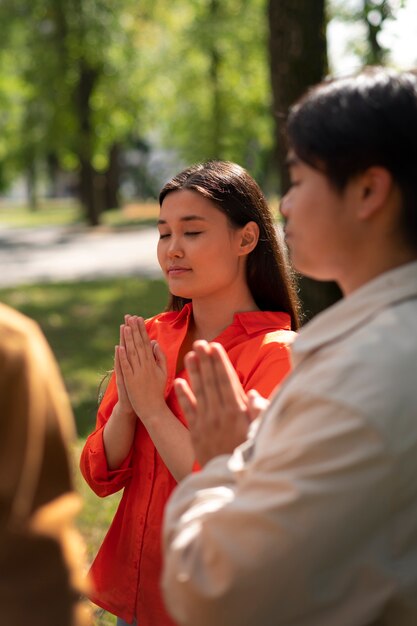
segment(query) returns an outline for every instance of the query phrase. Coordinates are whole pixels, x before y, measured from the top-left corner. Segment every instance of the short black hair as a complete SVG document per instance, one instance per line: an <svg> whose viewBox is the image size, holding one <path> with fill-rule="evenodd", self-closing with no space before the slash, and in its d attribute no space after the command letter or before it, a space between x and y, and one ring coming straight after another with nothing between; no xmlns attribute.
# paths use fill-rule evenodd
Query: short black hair
<svg viewBox="0 0 417 626"><path fill-rule="evenodd" d="M413 71L402 72L376 67L366 69L354 76L324 81L307 91L305 95L290 108L286 129L288 145L302 161L323 172L337 189L343 190L350 179L372 166L382 166L390 172L402 195L402 231L412 248L417 249L417 76Z"/></svg>

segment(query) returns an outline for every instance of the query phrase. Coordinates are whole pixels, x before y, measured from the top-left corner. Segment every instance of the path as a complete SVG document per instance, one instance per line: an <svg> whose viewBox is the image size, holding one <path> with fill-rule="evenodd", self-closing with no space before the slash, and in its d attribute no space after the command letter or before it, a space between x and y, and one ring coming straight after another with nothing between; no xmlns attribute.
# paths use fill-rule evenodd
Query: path
<svg viewBox="0 0 417 626"><path fill-rule="evenodd" d="M156 259L156 247L158 236L156 228L149 227L136 229L112 230L101 228L93 229L85 227L45 227L29 229L20 229L0 226L0 287L4 287L39 282L82 280L132 275L151 277L158 277L162 275Z"/></svg>

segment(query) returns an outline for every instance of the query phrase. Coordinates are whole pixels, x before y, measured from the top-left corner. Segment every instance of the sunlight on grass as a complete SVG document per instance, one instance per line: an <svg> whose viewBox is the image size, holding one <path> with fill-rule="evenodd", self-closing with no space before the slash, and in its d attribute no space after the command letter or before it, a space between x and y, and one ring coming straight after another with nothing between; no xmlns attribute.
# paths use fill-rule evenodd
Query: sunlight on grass
<svg viewBox="0 0 417 626"><path fill-rule="evenodd" d="M163 280L148 280L131 277L96 281L55 283L24 286L0 290L0 301L16 308L39 322L58 360L69 393L77 424L78 434L83 437L91 430L95 422L99 384L113 365L114 344L118 343L119 329L125 313L139 314L147 318L164 309L167 301L167 290Z"/></svg>
<svg viewBox="0 0 417 626"><path fill-rule="evenodd" d="M86 220L79 203L73 199L42 200L36 210L31 210L26 206L17 204L13 205L4 201L0 202L0 224L21 228L25 228L45 226L69 226L86 224ZM101 214L101 225L113 228L121 228L133 226L155 224L159 211L159 206L157 202L129 202L119 209L107 210Z"/></svg>

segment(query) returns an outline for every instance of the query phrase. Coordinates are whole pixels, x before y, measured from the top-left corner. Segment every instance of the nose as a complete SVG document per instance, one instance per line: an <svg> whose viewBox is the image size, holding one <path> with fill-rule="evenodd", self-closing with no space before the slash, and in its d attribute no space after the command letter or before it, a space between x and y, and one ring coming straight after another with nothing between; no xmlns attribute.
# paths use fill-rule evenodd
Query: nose
<svg viewBox="0 0 417 626"><path fill-rule="evenodd" d="M173 236L171 236L167 253L169 258L182 258L184 255L183 251L181 247L177 238Z"/></svg>
<svg viewBox="0 0 417 626"><path fill-rule="evenodd" d="M279 210L284 219L287 219L289 210L290 208L290 200L289 193L291 192L287 192L281 199L279 206Z"/></svg>

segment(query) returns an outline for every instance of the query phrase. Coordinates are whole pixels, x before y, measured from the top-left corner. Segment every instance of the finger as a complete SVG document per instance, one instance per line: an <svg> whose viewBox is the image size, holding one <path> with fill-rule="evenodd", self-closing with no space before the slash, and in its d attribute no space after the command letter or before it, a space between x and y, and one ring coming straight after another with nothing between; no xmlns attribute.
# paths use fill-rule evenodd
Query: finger
<svg viewBox="0 0 417 626"><path fill-rule="evenodd" d="M257 418L260 414L268 408L270 401L262 396L254 389L248 392L248 407L249 419L252 421Z"/></svg>
<svg viewBox="0 0 417 626"><path fill-rule="evenodd" d="M199 359L195 351L191 351L184 357L184 362L189 378L192 391L195 397L198 411L202 413L205 413L207 409L206 397L204 384L199 366L200 364Z"/></svg>
<svg viewBox="0 0 417 626"><path fill-rule="evenodd" d="M136 318L137 329L138 329L141 340L141 346L145 356L148 359L152 359L154 356L151 343L146 327L144 319L141 317Z"/></svg>
<svg viewBox="0 0 417 626"><path fill-rule="evenodd" d="M196 422L197 416L197 410L196 412L197 404L196 399L191 389L187 383L184 379L176 379L174 382L174 387L180 406L190 428L190 429L194 428Z"/></svg>
<svg viewBox="0 0 417 626"><path fill-rule="evenodd" d="M198 359L202 390L204 392L207 415L206 418L210 417L217 419L219 408L219 403L221 403L220 391L212 357L210 344L198 341L194 345L196 355Z"/></svg>
<svg viewBox="0 0 417 626"><path fill-rule="evenodd" d="M247 405L247 398L236 371L230 361L229 357L221 344L213 343L210 346L210 355L217 385L223 404L236 405L241 410L245 410Z"/></svg>
<svg viewBox="0 0 417 626"><path fill-rule="evenodd" d="M116 346L116 354L115 367L120 367L120 373L124 382L124 376L128 376L133 373L133 369L128 359L126 349L122 346Z"/></svg>
<svg viewBox="0 0 417 626"><path fill-rule="evenodd" d="M120 325L119 338L119 343L121 346L125 346L124 336L124 332L125 324L121 324L123 325ZM126 315L125 317L127 317Z"/></svg>
<svg viewBox="0 0 417 626"><path fill-rule="evenodd" d="M138 362L138 357L133 337L132 330L130 325L125 325L123 329L123 333L124 345L119 347L124 349L124 353L129 361L130 365L132 366ZM120 356L122 354L120 351Z"/></svg>

